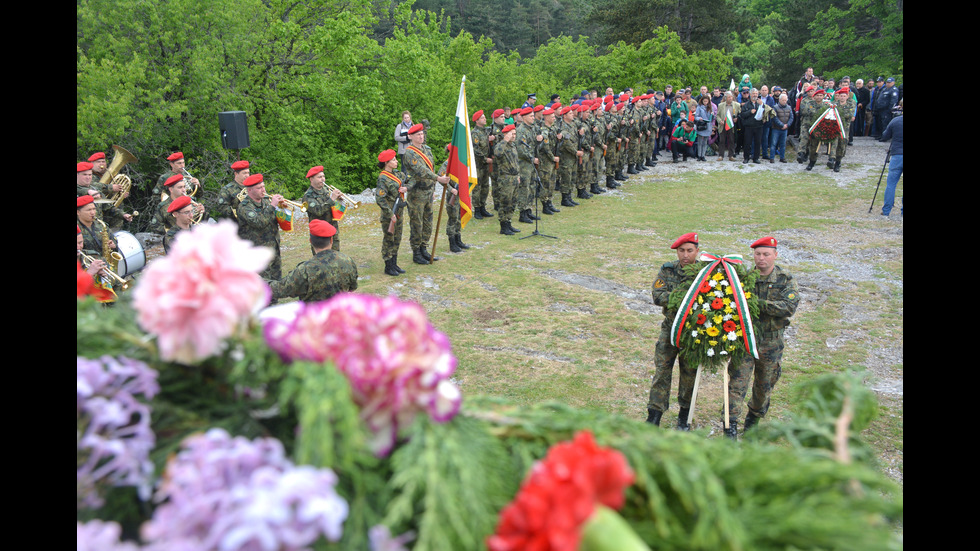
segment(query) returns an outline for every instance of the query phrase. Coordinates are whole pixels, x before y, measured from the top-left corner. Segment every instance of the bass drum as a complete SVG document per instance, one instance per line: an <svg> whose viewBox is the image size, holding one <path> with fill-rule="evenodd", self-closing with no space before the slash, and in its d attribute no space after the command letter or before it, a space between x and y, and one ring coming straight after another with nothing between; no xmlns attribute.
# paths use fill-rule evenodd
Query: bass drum
<svg viewBox="0 0 980 551"><path fill-rule="evenodd" d="M146 256L143 247L137 238L129 232L125 231L120 231L112 234L117 246L117 252L121 254L123 258L118 262L117 271L119 276L125 278L134 274L144 268L146 264Z"/></svg>

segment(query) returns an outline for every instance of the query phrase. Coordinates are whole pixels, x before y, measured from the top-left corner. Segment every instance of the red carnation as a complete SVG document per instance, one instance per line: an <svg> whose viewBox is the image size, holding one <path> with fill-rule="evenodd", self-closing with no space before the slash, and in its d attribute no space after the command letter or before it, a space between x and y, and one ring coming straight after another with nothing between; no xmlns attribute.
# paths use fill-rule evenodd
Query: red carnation
<svg viewBox="0 0 980 551"><path fill-rule="evenodd" d="M727 332L732 332L737 330L737 325L734 321L730 320L724 322L723 327L724 331Z"/></svg>
<svg viewBox="0 0 980 551"><path fill-rule="evenodd" d="M714 310L719 310L723 309L725 305L723 299L721 298L715 298L711 303L711 308Z"/></svg>
<svg viewBox="0 0 980 551"><path fill-rule="evenodd" d="M698 314L697 319L697 324L702 325L706 322L707 318L704 314Z"/></svg>
<svg viewBox="0 0 980 551"><path fill-rule="evenodd" d="M710 278L705 278L702 282L698 289L699 293L704 294L708 293L712 291L712 287L710 285Z"/></svg>
<svg viewBox="0 0 980 551"><path fill-rule="evenodd" d="M544 460L535 464L514 500L502 510L496 533L486 540L489 551L577 551L582 535L582 525L592 516L597 504L617 509L623 505L625 488L633 483L635 476L620 452L612 449L599 447L590 432L582 431L577 434L572 442L559 443L552 447Z"/></svg>

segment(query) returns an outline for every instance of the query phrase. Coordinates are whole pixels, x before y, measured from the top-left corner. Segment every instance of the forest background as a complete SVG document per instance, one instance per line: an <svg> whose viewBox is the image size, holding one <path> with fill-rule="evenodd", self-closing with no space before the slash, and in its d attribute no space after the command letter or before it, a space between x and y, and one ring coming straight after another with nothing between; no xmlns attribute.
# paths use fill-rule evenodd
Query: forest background
<svg viewBox="0 0 980 551"><path fill-rule="evenodd" d="M554 92L566 103L580 90L633 87L639 93L666 86L723 86L747 73L754 84L792 86L809 65L817 74L856 79L884 75L903 81L903 0L395 0L349 1L323 0L77 0L77 160L119 144L141 159L126 169L145 201L157 176L166 170L165 156L179 149L188 160L188 170L205 183L205 200L232 177L227 165L239 158L251 161L253 173L264 173L269 189L297 199L307 187L307 168L322 163L330 184L352 194L375 185L378 152L394 146L393 131L404 109L433 124L427 139L435 151L449 141L460 79L466 75L469 112L519 106L532 91L542 104ZM218 127L218 112L245 111L251 146L238 152L222 149Z"/></svg>

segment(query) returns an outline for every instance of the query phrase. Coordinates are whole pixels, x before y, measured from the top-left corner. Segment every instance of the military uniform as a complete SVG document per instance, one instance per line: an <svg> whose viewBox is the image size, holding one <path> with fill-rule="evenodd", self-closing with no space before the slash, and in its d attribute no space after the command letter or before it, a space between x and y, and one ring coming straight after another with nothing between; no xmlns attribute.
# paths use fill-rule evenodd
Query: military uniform
<svg viewBox="0 0 980 551"><path fill-rule="evenodd" d="M427 145L407 147L404 156L405 171L408 176L406 184L408 191L407 197L410 219L410 245L414 251L424 247L431 237L432 229L432 198L437 177L434 168L432 151Z"/></svg>
<svg viewBox="0 0 980 551"><path fill-rule="evenodd" d="M150 222L149 231L156 233L165 233L174 226L174 218L168 214L167 210L173 199L169 196L159 203Z"/></svg>
<svg viewBox="0 0 980 551"><path fill-rule="evenodd" d="M517 135L515 141L517 148L521 181L517 188L515 203L515 209L522 212L529 210L533 207L534 191L534 168L533 161L536 141L535 140L536 132L533 124L523 123L517 129Z"/></svg>
<svg viewBox="0 0 980 551"><path fill-rule="evenodd" d="M386 263L391 259L397 257L402 235L403 218L405 211L404 207L395 223L392 234L388 230L396 201L400 197L398 188L404 185L405 176L401 171L391 172L382 170L378 178L375 192L376 202L381 212L380 217L383 238L381 254Z"/></svg>
<svg viewBox="0 0 980 551"><path fill-rule="evenodd" d="M168 229L164 237L163 242L165 254L169 254L170 249L172 246L174 240L179 232L184 231L179 227L175 225L169 229Z"/></svg>
<svg viewBox="0 0 980 551"><path fill-rule="evenodd" d="M490 134L491 128L486 126L482 128L477 126L471 127L471 137L475 158L475 164L477 171L477 185L471 194L474 216L482 219L482 215L478 215L481 209L485 209L490 191L489 172L489 166L486 159L490 154L490 143L488 139Z"/></svg>
<svg viewBox="0 0 980 551"><path fill-rule="evenodd" d="M219 191L216 204L216 212L218 219L229 219L237 222L237 217L236 213L240 203L238 197L244 187L234 180L223 186Z"/></svg>
<svg viewBox="0 0 980 551"><path fill-rule="evenodd" d="M737 419L748 388L749 380L754 375L751 397L748 404L749 415L758 418L764 417L769 409L771 392L781 373L780 363L784 347L783 334L798 306L800 299L796 282L790 273L776 265L768 276L760 276L751 291L760 302L760 317L752 321L758 349L759 360L747 354L739 365L729 364L728 369L730 378L729 391L729 415L732 420ZM746 429L752 423L746 419Z"/></svg>
<svg viewBox="0 0 980 551"><path fill-rule="evenodd" d="M330 198L330 193L325 185L319 190L315 190L311 185L304 194L301 201L308 203L306 213L310 220L322 220L328 223L338 230L337 234L333 236L333 241L332 250L336 251L340 251L339 224L334 218L333 209L338 204Z"/></svg>
<svg viewBox="0 0 980 551"><path fill-rule="evenodd" d="M514 199L519 183L520 173L517 148L514 142L502 141L495 145L495 167L494 187L496 195L494 199L498 218L502 224L509 225L515 209Z"/></svg>
<svg viewBox="0 0 980 551"><path fill-rule="evenodd" d="M254 245L268 247L273 250L274 256L268 267L259 275L267 280L280 280L281 274L280 231L270 197L264 197L259 205L247 197L238 207L238 234L240 238L251 241Z"/></svg>
<svg viewBox="0 0 980 551"><path fill-rule="evenodd" d="M578 137L575 124L562 121L557 124L556 136L561 133L562 137L557 144L557 149L559 158L558 177L558 184L562 197L561 205L570 207L578 205L570 199L572 192L575 188L575 178L577 161L576 156Z"/></svg>
<svg viewBox="0 0 980 551"><path fill-rule="evenodd" d="M555 191L557 174L554 159L558 154L557 132L554 124L549 126L543 123L539 130L543 140L538 143L538 156L539 160L538 171L542 186L540 194L540 198L542 205L542 211L549 214L558 211L552 208L552 198Z"/></svg>
<svg viewBox="0 0 980 551"><path fill-rule="evenodd" d="M850 132L852 126L850 121L855 115L856 107L856 103L853 99L849 99L844 105L836 104L841 122L845 130L845 134ZM831 146L831 151L833 152L835 163L834 167L835 171L839 171L840 163L846 153L849 136L845 135L836 139Z"/></svg>
<svg viewBox="0 0 980 551"><path fill-rule="evenodd" d="M810 142L809 130L815 119L821 103L808 95L801 100L799 113L800 123L800 128L798 150L798 161L802 163L802 160L809 150L809 140Z"/></svg>
<svg viewBox="0 0 980 551"><path fill-rule="evenodd" d="M679 357L679 348L671 344L671 327L678 311L667 307L670 295L674 289L689 287L693 282L693 277L685 275L679 260L663 264L653 285L652 292L654 304L663 307L664 320L661 326L661 331L656 344L654 361L656 368L649 395L648 410L655 410L662 413L668 410L672 374L674 362L678 360L679 371L678 402L682 410L690 407L697 367L689 365L683 356Z"/></svg>
<svg viewBox="0 0 980 551"><path fill-rule="evenodd" d="M280 280L271 282L272 300L288 297L295 297L304 302L316 302L326 300L341 292L355 291L357 287L357 267L351 258L343 253L329 249L320 251L311 259L302 262L285 277Z"/></svg>
<svg viewBox="0 0 980 551"><path fill-rule="evenodd" d="M456 238L460 237L461 225L460 204L457 196L453 196L448 188L445 192L446 196L445 207L447 215L446 234L449 239L450 244L453 245ZM441 165L437 175L442 176L447 175L449 158ZM458 189L457 184L451 181L446 185L453 189ZM459 252L454 250L452 252Z"/></svg>

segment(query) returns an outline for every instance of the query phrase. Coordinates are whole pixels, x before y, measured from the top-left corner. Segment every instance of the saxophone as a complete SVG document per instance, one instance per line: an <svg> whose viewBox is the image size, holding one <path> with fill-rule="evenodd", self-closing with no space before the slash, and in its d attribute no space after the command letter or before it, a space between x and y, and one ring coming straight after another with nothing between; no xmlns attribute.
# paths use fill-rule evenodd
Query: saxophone
<svg viewBox="0 0 980 551"><path fill-rule="evenodd" d="M100 218L95 218L96 222L100 223L102 227L100 234L102 241L102 256L109 266L110 272L118 273L118 262L122 259L122 255L114 250L110 245L111 241L107 226Z"/></svg>

